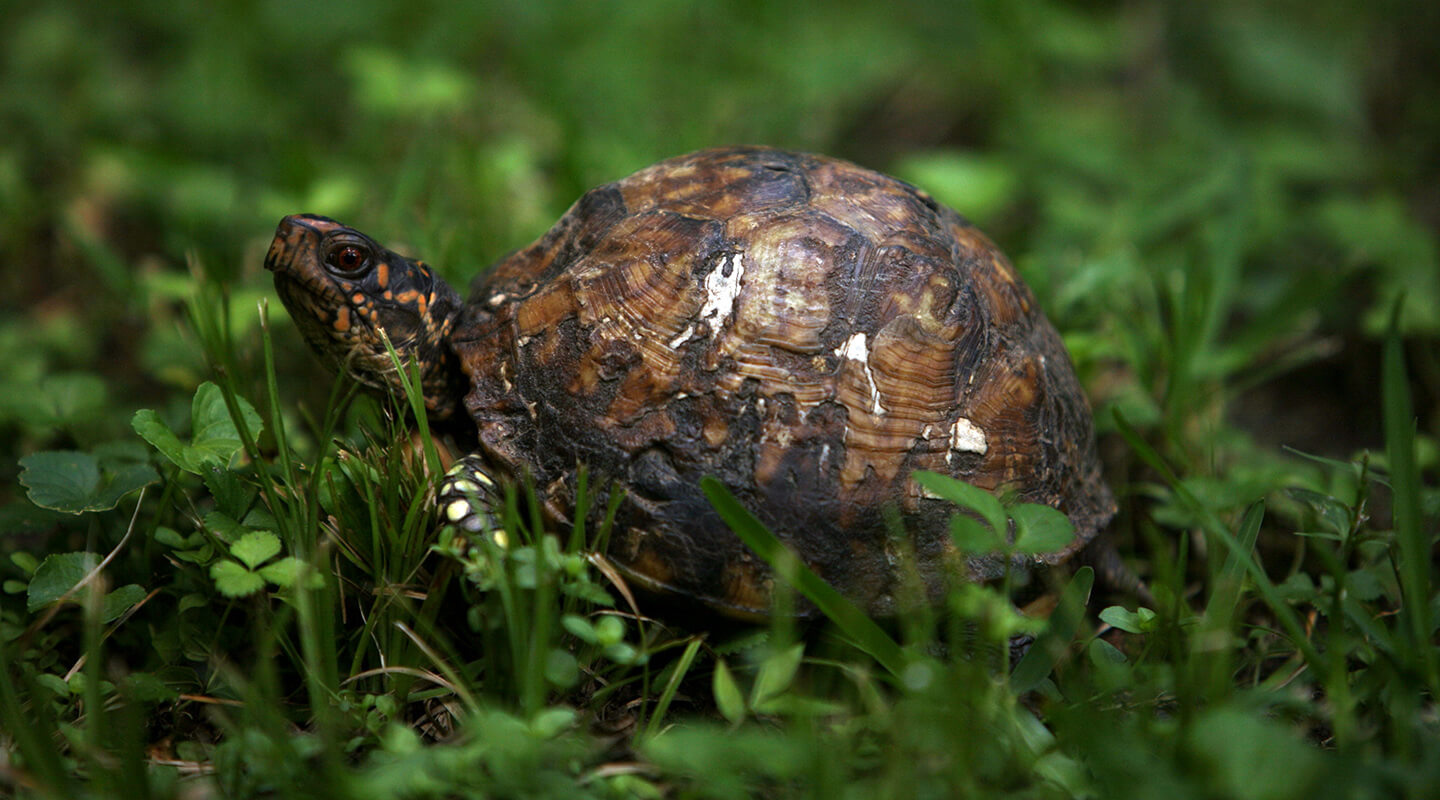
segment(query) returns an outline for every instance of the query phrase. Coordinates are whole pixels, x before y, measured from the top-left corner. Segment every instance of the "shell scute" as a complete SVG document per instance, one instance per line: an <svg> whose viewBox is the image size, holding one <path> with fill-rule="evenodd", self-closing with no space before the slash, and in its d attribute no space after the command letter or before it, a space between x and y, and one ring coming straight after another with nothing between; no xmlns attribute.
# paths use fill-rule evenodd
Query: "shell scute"
<svg viewBox="0 0 1440 800"><path fill-rule="evenodd" d="M494 465L548 488L547 508L572 508L576 462L630 487L612 534L611 558L642 584L677 591L738 613L764 613L772 587L766 570L723 524L696 486L701 476L713 474L820 574L874 612L890 612L897 573L882 508L892 503L902 512L922 576L934 590L942 583L942 562L955 557L946 522L954 509L921 493L909 474L922 468L1061 508L1087 541L1114 511L1099 475L1087 408L1059 339L1004 256L967 221L907 184L832 159L754 148L700 152L662 163L585 195L541 240L504 260L476 283L471 316L457 328L453 346L473 384L465 403L480 428L481 449ZM968 558L973 578L994 576L1001 568L993 559Z"/></svg>

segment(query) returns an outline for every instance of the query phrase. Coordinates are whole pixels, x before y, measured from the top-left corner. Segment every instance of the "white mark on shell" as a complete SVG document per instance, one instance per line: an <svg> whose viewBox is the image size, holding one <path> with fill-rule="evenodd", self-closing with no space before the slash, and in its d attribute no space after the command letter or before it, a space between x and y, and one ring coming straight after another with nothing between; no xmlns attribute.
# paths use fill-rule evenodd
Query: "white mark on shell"
<svg viewBox="0 0 1440 800"><path fill-rule="evenodd" d="M689 339L694 330L694 326L690 325L685 328L677 337L669 342L668 345L671 349L676 349L682 344Z"/></svg>
<svg viewBox="0 0 1440 800"><path fill-rule="evenodd" d="M703 281L706 298L698 319L705 320L715 317L711 326L712 334L718 331L722 324L733 312L735 302L741 289L741 281L744 271L741 254L735 253L713 268Z"/></svg>
<svg viewBox="0 0 1440 800"><path fill-rule="evenodd" d="M869 355L866 333L854 333L843 346L835 350L835 355L861 363L870 390L872 403L872 413L879 415L886 413L886 409L881 404L879 391L874 379L873 373L868 363Z"/></svg>
<svg viewBox="0 0 1440 800"><path fill-rule="evenodd" d="M985 433L968 418L960 417L951 425L949 445L951 452L947 453L946 460L949 464L955 451L968 452L983 455L988 451L988 445Z"/></svg>
<svg viewBox="0 0 1440 800"><path fill-rule="evenodd" d="M501 292L503 293L498 293L490 297L488 301L491 306L498 306L506 300L508 299L508 294Z"/></svg>

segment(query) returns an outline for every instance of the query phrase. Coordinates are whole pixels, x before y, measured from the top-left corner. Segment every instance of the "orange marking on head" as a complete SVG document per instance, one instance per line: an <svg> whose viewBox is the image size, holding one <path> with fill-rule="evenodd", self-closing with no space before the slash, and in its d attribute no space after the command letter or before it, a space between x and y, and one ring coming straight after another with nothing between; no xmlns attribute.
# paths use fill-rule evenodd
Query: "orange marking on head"
<svg viewBox="0 0 1440 800"><path fill-rule="evenodd" d="M388 287L389 267L388 263L382 263L378 265L376 273L378 286L382 289Z"/></svg>
<svg viewBox="0 0 1440 800"><path fill-rule="evenodd" d="M366 303L365 297L362 293L356 292L351 298L354 305L358 306L362 306Z"/></svg>
<svg viewBox="0 0 1440 800"><path fill-rule="evenodd" d="M335 320L333 322L333 327L340 332L348 332L350 328L350 316L348 307L341 306L337 311Z"/></svg>
<svg viewBox="0 0 1440 800"><path fill-rule="evenodd" d="M394 298L393 292L387 289L384 293L383 297L388 301L393 300Z"/></svg>

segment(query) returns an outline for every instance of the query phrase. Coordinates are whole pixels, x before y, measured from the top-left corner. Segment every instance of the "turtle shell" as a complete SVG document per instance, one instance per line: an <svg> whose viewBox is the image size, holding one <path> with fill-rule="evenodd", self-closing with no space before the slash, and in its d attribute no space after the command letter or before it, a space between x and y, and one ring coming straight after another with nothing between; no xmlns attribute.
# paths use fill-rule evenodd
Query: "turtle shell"
<svg viewBox="0 0 1440 800"><path fill-rule="evenodd" d="M996 559L956 554L947 523L955 507L928 495L910 477L916 469L940 472L1018 501L1048 504L1067 514L1079 533L1072 547L1041 558L1052 564L1068 557L1110 520L1114 505L1095 456L1090 410L1059 337L1007 260L975 226L908 184L839 160L760 147L702 151L666 161L587 193L536 243L505 258L479 278L450 341L471 383L464 404L477 425L480 451L498 469L533 479L549 510L563 518L573 509L577 464L588 464L595 487L616 479L626 492L608 546L611 559L644 586L680 593L740 614L767 612L773 591L770 571L725 525L698 488L700 477L712 474L823 578L873 613L893 612L902 553L910 554L928 586L938 592L946 563L963 563L974 580L995 577L1003 567Z"/></svg>

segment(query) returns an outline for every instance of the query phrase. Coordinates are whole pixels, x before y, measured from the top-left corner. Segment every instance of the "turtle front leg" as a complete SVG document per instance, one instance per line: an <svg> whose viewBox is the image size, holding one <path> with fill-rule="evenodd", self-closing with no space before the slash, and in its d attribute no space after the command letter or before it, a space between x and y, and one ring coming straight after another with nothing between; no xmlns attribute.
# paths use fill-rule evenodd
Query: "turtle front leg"
<svg viewBox="0 0 1440 800"><path fill-rule="evenodd" d="M437 494L437 501L443 524L453 525L469 533L489 532L501 547L507 546L508 538L498 522L498 507L502 501L498 486L490 476L482 459L477 454L469 454L456 461L442 479Z"/></svg>

